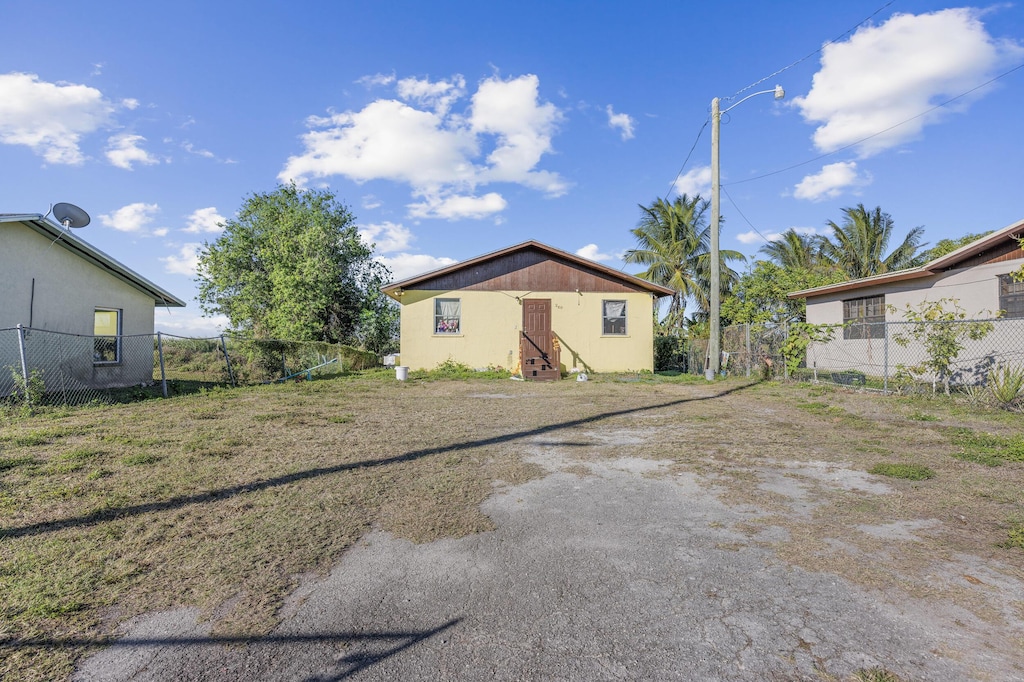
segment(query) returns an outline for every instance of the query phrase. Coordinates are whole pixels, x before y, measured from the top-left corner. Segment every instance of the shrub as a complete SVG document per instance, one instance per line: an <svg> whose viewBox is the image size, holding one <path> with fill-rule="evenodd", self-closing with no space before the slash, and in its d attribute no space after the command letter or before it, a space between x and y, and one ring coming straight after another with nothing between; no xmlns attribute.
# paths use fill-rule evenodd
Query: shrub
<svg viewBox="0 0 1024 682"><path fill-rule="evenodd" d="M1020 407L1024 385L1024 368L1014 368L1009 365L998 365L989 371L987 385L989 394L997 404L1005 409L1012 409Z"/></svg>

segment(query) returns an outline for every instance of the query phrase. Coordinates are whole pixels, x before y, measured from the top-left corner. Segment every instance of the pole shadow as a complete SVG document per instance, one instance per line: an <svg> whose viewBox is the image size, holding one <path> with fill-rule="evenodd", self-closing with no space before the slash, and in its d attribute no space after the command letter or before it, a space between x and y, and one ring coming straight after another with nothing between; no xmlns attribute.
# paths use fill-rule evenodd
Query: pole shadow
<svg viewBox="0 0 1024 682"><path fill-rule="evenodd" d="M369 645L398 642L378 651L365 651L352 653L341 658L333 669L323 674L307 678L304 682L329 682L346 679L369 667L398 654L459 624L462 618L455 618L434 628L419 631L351 632L317 633L288 635L272 634L257 637L237 636L224 636L135 638L127 637L118 639L73 637L63 638L0 638L0 650L70 647L86 647L105 646L114 649L135 649L147 647L173 647L239 645L254 647L277 645L356 642Z"/></svg>

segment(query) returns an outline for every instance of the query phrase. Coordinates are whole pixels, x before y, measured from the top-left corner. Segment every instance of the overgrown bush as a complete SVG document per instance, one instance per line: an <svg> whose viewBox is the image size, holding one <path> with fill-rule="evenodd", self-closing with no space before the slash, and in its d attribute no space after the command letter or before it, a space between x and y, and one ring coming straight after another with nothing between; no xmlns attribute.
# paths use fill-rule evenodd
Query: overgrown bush
<svg viewBox="0 0 1024 682"><path fill-rule="evenodd" d="M674 334L657 334L654 338L654 366L656 371L660 371L674 369L683 370L687 369L686 339Z"/></svg>

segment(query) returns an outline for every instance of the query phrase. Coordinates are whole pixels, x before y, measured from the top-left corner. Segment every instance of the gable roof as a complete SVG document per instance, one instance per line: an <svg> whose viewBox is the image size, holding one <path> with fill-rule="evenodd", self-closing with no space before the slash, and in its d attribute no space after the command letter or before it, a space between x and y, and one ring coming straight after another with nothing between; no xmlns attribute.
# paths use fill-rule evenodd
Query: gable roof
<svg viewBox="0 0 1024 682"><path fill-rule="evenodd" d="M661 296L673 295L674 290L608 267L582 257L554 248L534 240L530 240L522 243L386 285L381 288L383 292L397 300L402 289L430 288L427 285L460 273L467 273L485 266L518 254L534 252L556 261L565 261L570 265L585 271L589 271L606 279L612 280L632 289L637 289Z"/></svg>
<svg viewBox="0 0 1024 682"><path fill-rule="evenodd" d="M56 244L154 299L154 304L167 307L186 307L186 303L96 248L83 241L50 219L39 214L0 214L0 224L20 223L51 239Z"/></svg>
<svg viewBox="0 0 1024 682"><path fill-rule="evenodd" d="M885 273L868 277L789 293L788 298L808 298L821 295L845 292L878 285L926 277L959 268L963 268L984 263L1024 258L1024 252L1015 240L1024 237L1024 218L1010 225L978 239L956 250L917 267Z"/></svg>

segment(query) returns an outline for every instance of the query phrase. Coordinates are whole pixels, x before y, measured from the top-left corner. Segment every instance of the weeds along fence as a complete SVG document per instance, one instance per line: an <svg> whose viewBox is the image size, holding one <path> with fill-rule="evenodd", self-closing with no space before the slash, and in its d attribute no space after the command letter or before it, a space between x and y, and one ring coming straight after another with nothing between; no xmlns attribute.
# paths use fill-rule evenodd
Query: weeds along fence
<svg viewBox="0 0 1024 682"><path fill-rule="evenodd" d="M78 405L93 402L120 402L154 396L166 397L214 386L236 386L325 377L378 366L381 360L374 354L341 344L244 338L226 335L206 338L184 337L160 333L143 335L97 336L78 335L19 326L0 330L0 401L17 404Z"/></svg>
<svg viewBox="0 0 1024 682"><path fill-rule="evenodd" d="M788 328L784 325L741 324L722 328L722 357L721 368L723 373L730 376L781 378L785 376L785 358L783 352L783 347L788 337ZM703 375L705 371L708 347L708 339L690 339L687 365L691 374Z"/></svg>
<svg viewBox="0 0 1024 682"><path fill-rule="evenodd" d="M795 370L788 371L784 349L791 333L799 333L785 325L736 325L722 330L722 369L728 375L765 376L832 383L890 392L930 392L938 390L968 390L986 385L991 372L998 368L1024 369L1024 319L992 319L985 320L929 321L920 322L898 321L835 326L830 340L809 342ZM688 365L690 373L703 374L708 344L706 339L690 339Z"/></svg>

